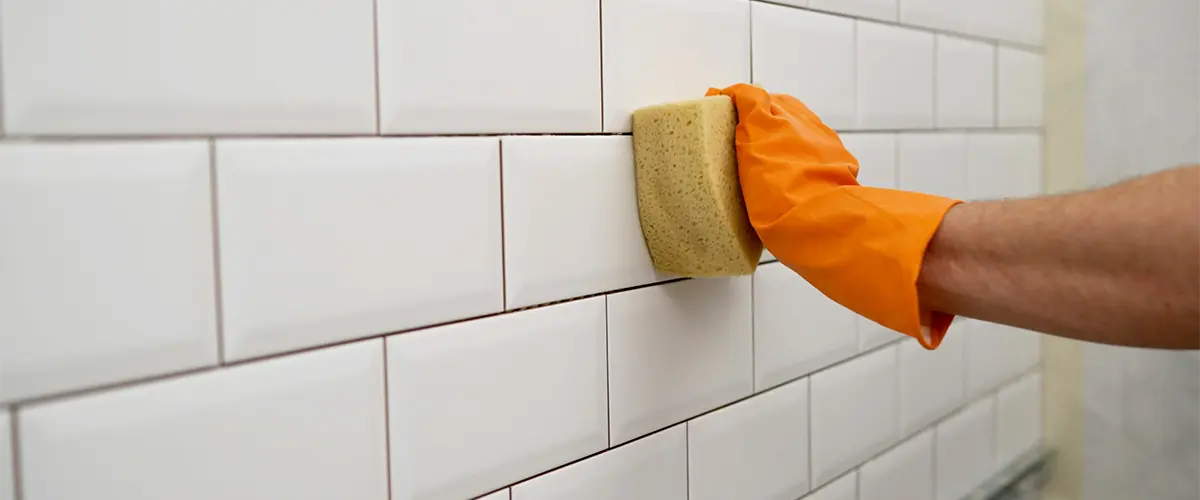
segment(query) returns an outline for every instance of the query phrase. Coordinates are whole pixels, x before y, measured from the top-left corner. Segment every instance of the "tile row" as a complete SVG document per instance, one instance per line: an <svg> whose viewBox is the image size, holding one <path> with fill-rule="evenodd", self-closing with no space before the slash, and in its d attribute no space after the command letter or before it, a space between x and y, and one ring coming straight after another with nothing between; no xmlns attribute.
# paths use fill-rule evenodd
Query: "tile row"
<svg viewBox="0 0 1200 500"><path fill-rule="evenodd" d="M0 3L0 39L4 130L14 136L63 136L465 134L628 132L630 112L644 105L702 96L708 87L756 80L777 91L797 94L836 127L896 129L979 126L1036 126L1041 124L1041 55L907 28L746 0L541 0L432 2L417 0L218 0L177 2L167 9L151 0L66 1L6 0ZM879 1L812 0L814 7L874 11ZM922 1L901 1L899 14L922 12ZM944 0L937 10L966 11ZM210 26L221 26L219 38Z"/></svg>
<svg viewBox="0 0 1200 500"><path fill-rule="evenodd" d="M1043 42L1044 0L972 0L969 4L952 0L771 0L772 3L808 8L842 14L964 34L975 37L999 40L1031 46L1040 46Z"/></svg>
<svg viewBox="0 0 1200 500"><path fill-rule="evenodd" d="M655 272L644 245L637 216L630 137L513 137L497 138L377 138L124 142L8 143L0 145L0 338L0 403L292 351L659 282L673 278ZM935 192L959 197L1016 196L1040 192L1040 138L1032 133L844 133L846 146L859 157L863 184ZM820 325L830 337L809 339L804 359L784 359L794 351L759 344L757 386L770 386L897 336L843 309L812 314L772 300L773 294L818 305L825 298L782 268L767 267L755 286L764 290L754 308L763 336L803 322ZM801 341L781 334L781 347ZM857 329L861 338L839 335Z"/></svg>
<svg viewBox="0 0 1200 500"><path fill-rule="evenodd" d="M1004 127L1036 127L1042 125L1042 56L1031 52L927 31L848 18L772 4L752 3L754 81L773 91L791 94L805 102L829 125L839 130Z"/></svg>
<svg viewBox="0 0 1200 500"><path fill-rule="evenodd" d="M925 351L906 339L755 393L751 357L752 341L749 278L684 281L591 298L134 385L20 406L15 412L23 499L80 498L137 500L171 497L182 483L198 498L388 498L410 500L475 497L512 485L511 497L519 500L561 498L795 498L828 483L821 491L837 490L845 474L858 470L859 498L927 499L935 486L938 498L955 499L1040 439L1040 380L1034 358L1006 362L1006 376L981 396L968 397L960 381L973 379L962 349ZM973 329L952 333L951 340L968 344L983 335ZM801 323L790 333L803 338L816 329ZM13 469L0 462L0 488Z"/></svg>

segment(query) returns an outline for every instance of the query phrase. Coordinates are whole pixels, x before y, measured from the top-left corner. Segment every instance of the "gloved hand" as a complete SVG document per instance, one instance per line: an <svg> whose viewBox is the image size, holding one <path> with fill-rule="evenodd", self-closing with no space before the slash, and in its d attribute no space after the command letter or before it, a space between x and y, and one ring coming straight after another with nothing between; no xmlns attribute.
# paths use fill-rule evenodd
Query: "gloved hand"
<svg viewBox="0 0 1200 500"><path fill-rule="evenodd" d="M936 349L954 316L920 308L916 285L924 252L947 211L960 200L912 192L862 186L857 183L858 162L845 148L837 135L800 101L788 95L772 94L754 85L739 84L723 89L710 89L708 95L724 94L732 98L738 113L735 142L740 182L750 221L768 251L832 300L888 328L917 338L926 349Z"/></svg>

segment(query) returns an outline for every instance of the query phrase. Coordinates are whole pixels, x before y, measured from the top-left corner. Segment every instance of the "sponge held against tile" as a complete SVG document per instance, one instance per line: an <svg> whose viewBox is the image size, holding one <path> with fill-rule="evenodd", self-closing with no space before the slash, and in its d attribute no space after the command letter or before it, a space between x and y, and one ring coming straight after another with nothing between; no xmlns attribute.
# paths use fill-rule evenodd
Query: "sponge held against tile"
<svg viewBox="0 0 1200 500"><path fill-rule="evenodd" d="M926 248L946 213L958 200L914 192L867 187L858 184L859 161L847 151L836 132L793 96L769 93L759 86L739 84L723 89L710 89L707 98L639 109L633 115L633 140L639 211L643 232L655 266L662 271L689 276L721 276L753 273L764 246L784 265L832 300L884 326L917 338L925 348L936 349L954 316L922 308L915 285Z"/></svg>
<svg viewBox="0 0 1200 500"><path fill-rule="evenodd" d="M738 119L733 102L728 96L719 95L641 108L633 112L632 123L638 210L643 234L654 266L660 271L680 276L701 277L744 275L753 273L762 254L762 245L749 220L739 183L734 138Z"/></svg>

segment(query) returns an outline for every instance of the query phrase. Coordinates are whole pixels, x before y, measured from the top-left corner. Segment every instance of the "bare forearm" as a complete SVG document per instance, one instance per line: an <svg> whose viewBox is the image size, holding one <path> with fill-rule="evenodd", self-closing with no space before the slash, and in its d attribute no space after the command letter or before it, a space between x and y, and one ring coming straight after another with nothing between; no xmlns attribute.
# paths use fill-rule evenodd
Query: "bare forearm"
<svg viewBox="0 0 1200 500"><path fill-rule="evenodd" d="M1024 199L964 203L950 210L927 250L917 287L923 306L941 311L1089 341L1124 345L1171 348L1200 348L1200 165L1171 170L1085 193Z"/></svg>

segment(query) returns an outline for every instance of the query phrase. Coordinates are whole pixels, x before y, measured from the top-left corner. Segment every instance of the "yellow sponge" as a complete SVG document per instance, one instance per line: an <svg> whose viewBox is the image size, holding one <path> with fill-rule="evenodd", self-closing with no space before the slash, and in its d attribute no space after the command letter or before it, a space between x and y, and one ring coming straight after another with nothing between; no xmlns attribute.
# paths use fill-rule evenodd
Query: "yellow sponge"
<svg viewBox="0 0 1200 500"><path fill-rule="evenodd" d="M749 221L738 180L734 137L738 117L730 97L721 95L642 108L633 113L632 121L638 207L642 231L654 265L658 270L681 276L702 277L744 275L753 273L760 259L762 245Z"/></svg>

